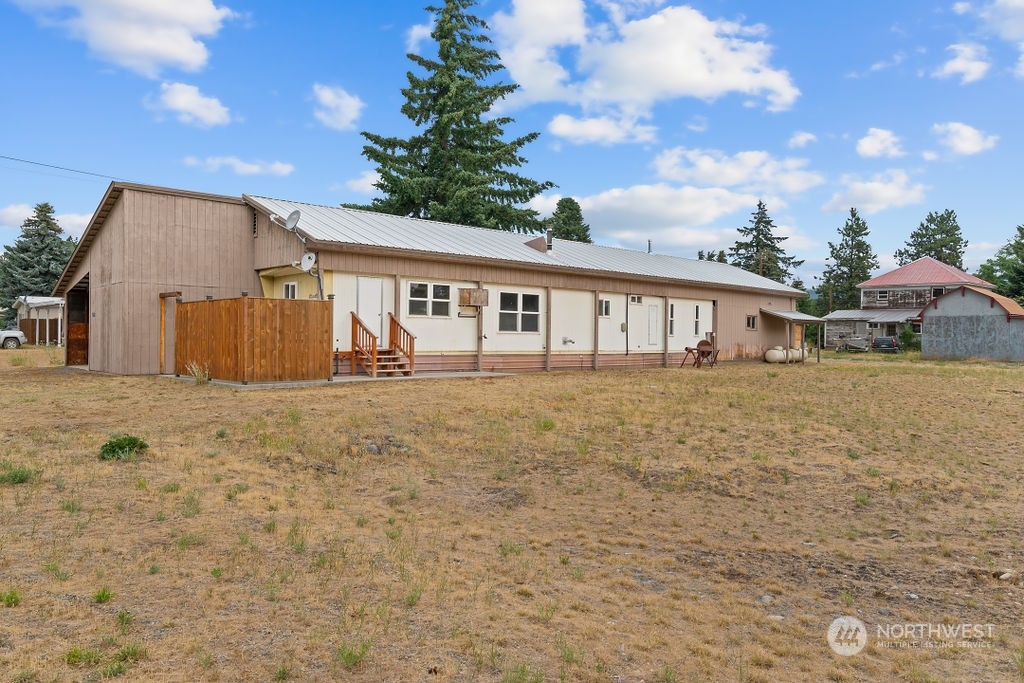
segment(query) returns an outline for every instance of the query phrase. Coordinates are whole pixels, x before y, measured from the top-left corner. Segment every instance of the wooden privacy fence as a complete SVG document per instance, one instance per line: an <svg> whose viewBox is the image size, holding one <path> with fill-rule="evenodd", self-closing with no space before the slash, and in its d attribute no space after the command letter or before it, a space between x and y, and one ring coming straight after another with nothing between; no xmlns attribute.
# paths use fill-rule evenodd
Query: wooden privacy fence
<svg viewBox="0 0 1024 683"><path fill-rule="evenodd" d="M245 383L299 380L332 379L331 361L332 305L330 301L319 301L257 298L244 296L240 298L189 302L177 304L175 311L175 374L194 374L190 367L199 369L211 378Z"/></svg>

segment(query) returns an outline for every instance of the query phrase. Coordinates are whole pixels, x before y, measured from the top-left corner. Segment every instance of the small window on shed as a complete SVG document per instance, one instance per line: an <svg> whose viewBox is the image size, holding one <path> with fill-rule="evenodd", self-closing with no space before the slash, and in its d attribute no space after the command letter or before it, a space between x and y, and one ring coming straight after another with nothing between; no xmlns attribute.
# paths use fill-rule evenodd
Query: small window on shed
<svg viewBox="0 0 1024 683"><path fill-rule="evenodd" d="M630 295L629 300L630 304L643 304L643 295L635 295Z"/></svg>
<svg viewBox="0 0 1024 683"><path fill-rule="evenodd" d="M746 330L757 330L758 315L747 315L746 318Z"/></svg>
<svg viewBox="0 0 1024 683"><path fill-rule="evenodd" d="M285 282L283 285L283 299L297 299L297 282Z"/></svg>
<svg viewBox="0 0 1024 683"><path fill-rule="evenodd" d="M610 317L611 313L611 301L607 299L599 299L598 306L598 313L599 317Z"/></svg>
<svg viewBox="0 0 1024 683"><path fill-rule="evenodd" d="M941 296L945 293L945 289L942 287L936 287L932 289L932 298L936 298Z"/></svg>

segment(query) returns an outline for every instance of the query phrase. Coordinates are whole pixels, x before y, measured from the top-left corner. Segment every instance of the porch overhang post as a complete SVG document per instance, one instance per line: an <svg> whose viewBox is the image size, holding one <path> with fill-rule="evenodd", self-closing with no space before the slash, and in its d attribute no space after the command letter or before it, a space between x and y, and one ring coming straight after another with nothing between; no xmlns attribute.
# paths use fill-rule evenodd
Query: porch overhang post
<svg viewBox="0 0 1024 683"><path fill-rule="evenodd" d="M552 297L552 289L550 286L545 288L546 297L545 326L545 358L544 365L545 371L551 371L551 350L552 338L551 329L552 313L551 309Z"/></svg>

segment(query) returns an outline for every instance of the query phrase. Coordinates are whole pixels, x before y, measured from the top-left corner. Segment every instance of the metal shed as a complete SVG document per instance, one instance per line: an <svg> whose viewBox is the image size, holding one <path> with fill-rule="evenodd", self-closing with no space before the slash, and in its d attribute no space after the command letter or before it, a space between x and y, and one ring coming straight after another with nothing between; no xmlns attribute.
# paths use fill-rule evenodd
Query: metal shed
<svg viewBox="0 0 1024 683"><path fill-rule="evenodd" d="M1024 307L1012 299L978 287L962 286L935 299L922 310L922 358L937 359L960 359L975 358L1019 362L1024 361Z"/></svg>

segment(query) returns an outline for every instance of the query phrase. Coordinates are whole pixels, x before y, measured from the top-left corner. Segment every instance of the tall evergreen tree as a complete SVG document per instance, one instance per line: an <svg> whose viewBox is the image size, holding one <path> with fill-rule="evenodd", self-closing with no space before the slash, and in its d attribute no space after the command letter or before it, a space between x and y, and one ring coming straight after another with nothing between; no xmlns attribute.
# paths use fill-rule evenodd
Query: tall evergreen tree
<svg viewBox="0 0 1024 683"><path fill-rule="evenodd" d="M48 203L39 203L34 208L33 215L23 222L21 234L12 246L7 248L0 262L0 304L4 309L0 316L0 322L5 326L10 325L15 317L13 305L18 296L49 296L76 246L76 241L69 237L64 238L62 229L53 214L55 209Z"/></svg>
<svg viewBox="0 0 1024 683"><path fill-rule="evenodd" d="M489 117L492 106L518 89L519 85L493 81L495 74L503 69L498 53L489 47L491 40L483 32L489 29L484 21L468 12L478 0L445 0L443 6L426 7L437 19L431 35L438 48L436 60L411 53L407 55L426 75L407 74L409 86L401 91L406 100L401 109L420 131L407 139L362 132L367 141L362 154L375 164L379 177L376 187L385 195L374 200L368 209L387 213L518 232L534 232L543 228L536 212L523 205L554 185L548 181L540 182L520 176L513 170L526 162L520 150L540 135L535 132L504 142L504 128L514 121L506 116Z"/></svg>
<svg viewBox="0 0 1024 683"><path fill-rule="evenodd" d="M976 275L989 282L996 285L996 292L1024 303L1024 225L1017 225L1015 236L999 249L993 257L985 261L980 267Z"/></svg>
<svg viewBox="0 0 1024 683"><path fill-rule="evenodd" d="M724 249L718 251L717 256L714 260L721 263L728 263L726 252ZM708 259L711 260L710 254ZM800 263L802 264L802 260Z"/></svg>
<svg viewBox="0 0 1024 683"><path fill-rule="evenodd" d="M782 283L790 279L793 269L802 265L803 261L787 255L781 245L788 237L774 235L775 226L766 209L765 202L758 200L757 210L753 214L748 227L737 228L741 237L729 251L732 265Z"/></svg>
<svg viewBox="0 0 1024 683"><path fill-rule="evenodd" d="M551 217L544 221L545 227L551 228L554 237L567 240L588 243L592 243L589 225L583 221L582 209L576 200L568 196L559 200Z"/></svg>
<svg viewBox="0 0 1024 683"><path fill-rule="evenodd" d="M927 216L911 234L904 247L896 251L894 256L900 265L905 265L924 256L929 256L941 262L963 270L963 258L968 242L963 237L955 211L948 209L941 213L929 212Z"/></svg>
<svg viewBox="0 0 1024 683"><path fill-rule="evenodd" d="M843 226L838 229L840 239L838 243L829 242L829 263L823 274L821 290L825 297L824 302L828 312L839 309L860 309L860 291L855 286L869 279L873 270L879 267L879 261L867 239L869 232L867 224L859 215L856 208L851 208L849 216Z"/></svg>

